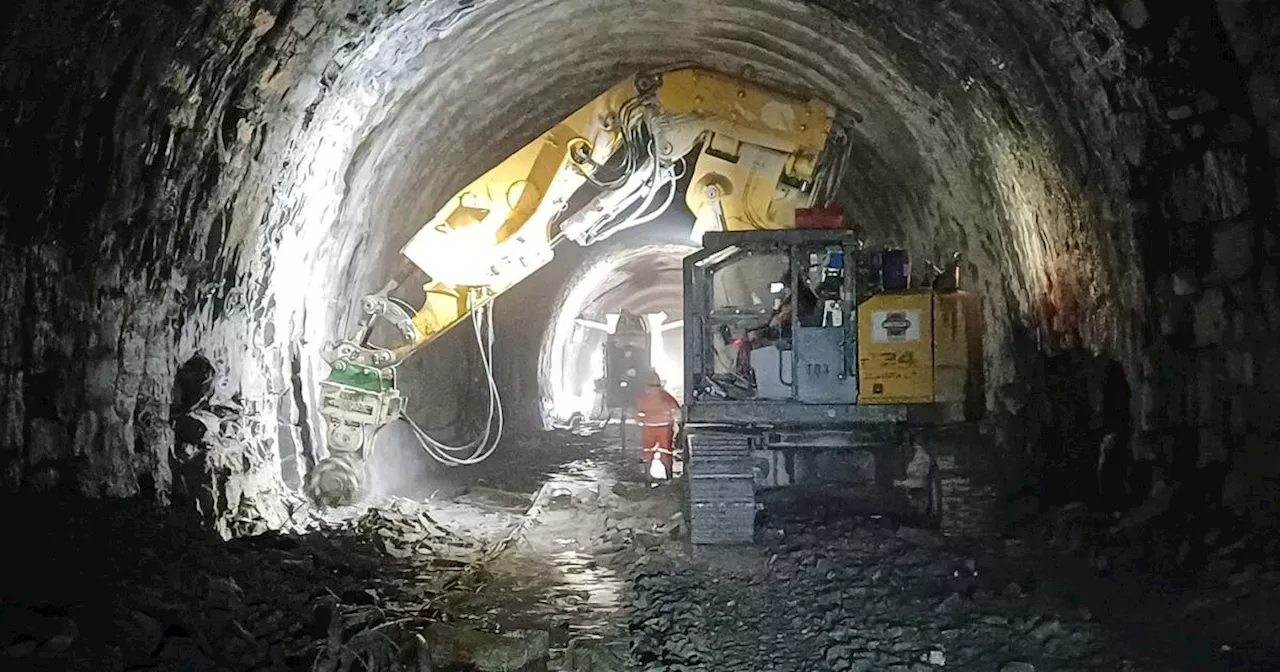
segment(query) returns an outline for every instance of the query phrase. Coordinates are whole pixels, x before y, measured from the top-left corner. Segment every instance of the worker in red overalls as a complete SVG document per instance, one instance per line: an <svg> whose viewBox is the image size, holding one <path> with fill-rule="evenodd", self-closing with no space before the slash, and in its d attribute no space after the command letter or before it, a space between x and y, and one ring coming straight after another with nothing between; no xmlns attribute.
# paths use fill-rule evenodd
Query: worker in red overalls
<svg viewBox="0 0 1280 672"><path fill-rule="evenodd" d="M672 478L674 465L674 449L673 445L676 425L679 420L680 406L678 401L662 387L662 383L656 372L649 372L647 390L636 401L637 420L642 427L642 443L644 462L653 480L660 481Z"/></svg>

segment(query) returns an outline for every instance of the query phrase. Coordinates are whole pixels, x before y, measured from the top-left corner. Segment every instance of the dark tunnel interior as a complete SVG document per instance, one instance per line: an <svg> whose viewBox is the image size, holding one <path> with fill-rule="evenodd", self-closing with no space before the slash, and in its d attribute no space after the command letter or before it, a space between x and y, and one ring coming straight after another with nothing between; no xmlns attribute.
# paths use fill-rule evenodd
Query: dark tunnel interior
<svg viewBox="0 0 1280 672"><path fill-rule="evenodd" d="M1280 444L1280 279L1280 5L1266 0L441 0L12 0L0 8L0 154L11 169L0 190L0 495L11 504L19 565L0 585L0 667L7 669L624 670L1280 670ZM813 493L760 504L754 544L735 551L691 544L688 523L699 505L682 484L649 488L639 444L651 428L607 422L601 389L610 314L650 315L649 356L666 389L687 403L682 260L700 249L688 234L695 218L679 197L662 217L593 246L559 245L553 260L493 303L491 360L469 324L454 328L396 370L408 417L445 442L464 443L492 428L491 401L501 397L501 438L483 463L447 467L423 451L403 422L378 435L370 462L372 494L355 506L323 511L305 498L303 483L330 451L323 412L324 346L356 326L362 299L408 271L404 301L421 303L423 276L400 251L452 195L601 93L639 72L706 68L783 94L829 102L847 127L849 158L833 196L860 242L909 250L916 271L959 255L965 288L981 297L981 392L965 432L928 438L947 528L927 530Z"/></svg>

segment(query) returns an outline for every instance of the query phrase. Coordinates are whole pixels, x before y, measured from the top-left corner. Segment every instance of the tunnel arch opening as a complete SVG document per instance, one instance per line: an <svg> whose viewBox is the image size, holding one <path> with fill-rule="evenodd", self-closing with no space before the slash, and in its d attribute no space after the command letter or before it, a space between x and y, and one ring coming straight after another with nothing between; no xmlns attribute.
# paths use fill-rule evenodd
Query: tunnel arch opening
<svg viewBox="0 0 1280 672"><path fill-rule="evenodd" d="M540 389L539 397L544 425L568 420L576 413L587 419L597 419L607 414L603 398L596 389L596 382L604 376L604 347L608 331L584 324L587 320L601 326L608 323L608 314L623 311L649 319L651 363L670 391L679 396L683 393L682 327L662 329L664 325L683 320L682 258L697 248L688 244L669 243L619 246L586 265L574 281L565 288L551 316L539 355Z"/></svg>

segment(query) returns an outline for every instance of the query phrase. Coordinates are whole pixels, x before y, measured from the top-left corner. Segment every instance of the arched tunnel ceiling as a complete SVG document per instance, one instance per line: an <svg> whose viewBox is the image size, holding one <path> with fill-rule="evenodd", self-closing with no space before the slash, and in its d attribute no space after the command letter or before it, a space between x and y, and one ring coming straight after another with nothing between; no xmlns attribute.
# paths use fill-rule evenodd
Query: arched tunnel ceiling
<svg viewBox="0 0 1280 672"><path fill-rule="evenodd" d="M1278 22L1274 4L1251 0L1192 8L1079 0L749 0L456 2L440 0L194 0L188 3L65 0L7 4L0 12L7 38L0 49L4 152L20 170L0 203L0 427L0 454L7 488L45 487L61 478L92 494L174 493L180 482L203 483L219 470L249 474L212 511L227 513L238 498L268 497L278 479L277 431L305 447L314 416L319 346L353 317L360 294L382 286L402 244L449 194L607 87L637 70L694 63L833 102L852 121L855 157L839 199L871 242L903 244L921 259L965 250L969 277L986 296L989 396L1007 382L1025 399L1045 381L1020 378L1055 347L1077 343L1116 355L1134 380L1152 381L1161 352L1175 352L1206 372L1226 368L1201 349L1224 346L1229 333L1261 334L1275 296L1273 217L1280 62L1266 45ZM171 453L177 366L199 351L213 364L211 401L227 417L175 442L217 442L194 476ZM440 401L473 382L443 355L426 359ZM549 299L508 303L509 320L522 328L549 318ZM1228 395L1225 386L1200 379L1171 382L1184 397ZM548 275L538 293L555 297L566 280ZM512 348L508 365L536 359L535 348Z"/></svg>

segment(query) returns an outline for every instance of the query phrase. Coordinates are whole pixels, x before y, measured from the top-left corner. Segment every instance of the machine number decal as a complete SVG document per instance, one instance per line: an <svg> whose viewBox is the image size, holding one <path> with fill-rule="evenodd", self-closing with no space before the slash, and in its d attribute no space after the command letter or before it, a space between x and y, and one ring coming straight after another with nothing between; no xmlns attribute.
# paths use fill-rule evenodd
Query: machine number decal
<svg viewBox="0 0 1280 672"><path fill-rule="evenodd" d="M909 351L899 353L889 352L880 353L879 356L882 360L881 364L885 366L904 368L911 368L915 363L915 357L913 353Z"/></svg>
<svg viewBox="0 0 1280 672"><path fill-rule="evenodd" d="M915 354L909 351L902 352L888 352L876 353L873 377L882 380L905 380L915 378L919 372L915 367L916 359ZM870 362L864 361L866 367Z"/></svg>
<svg viewBox="0 0 1280 672"><path fill-rule="evenodd" d="M825 363L806 363L806 370L810 378L826 376L830 374L830 365Z"/></svg>
<svg viewBox="0 0 1280 672"><path fill-rule="evenodd" d="M875 310L872 315L872 341L876 343L905 342L915 342L920 340L921 310Z"/></svg>

